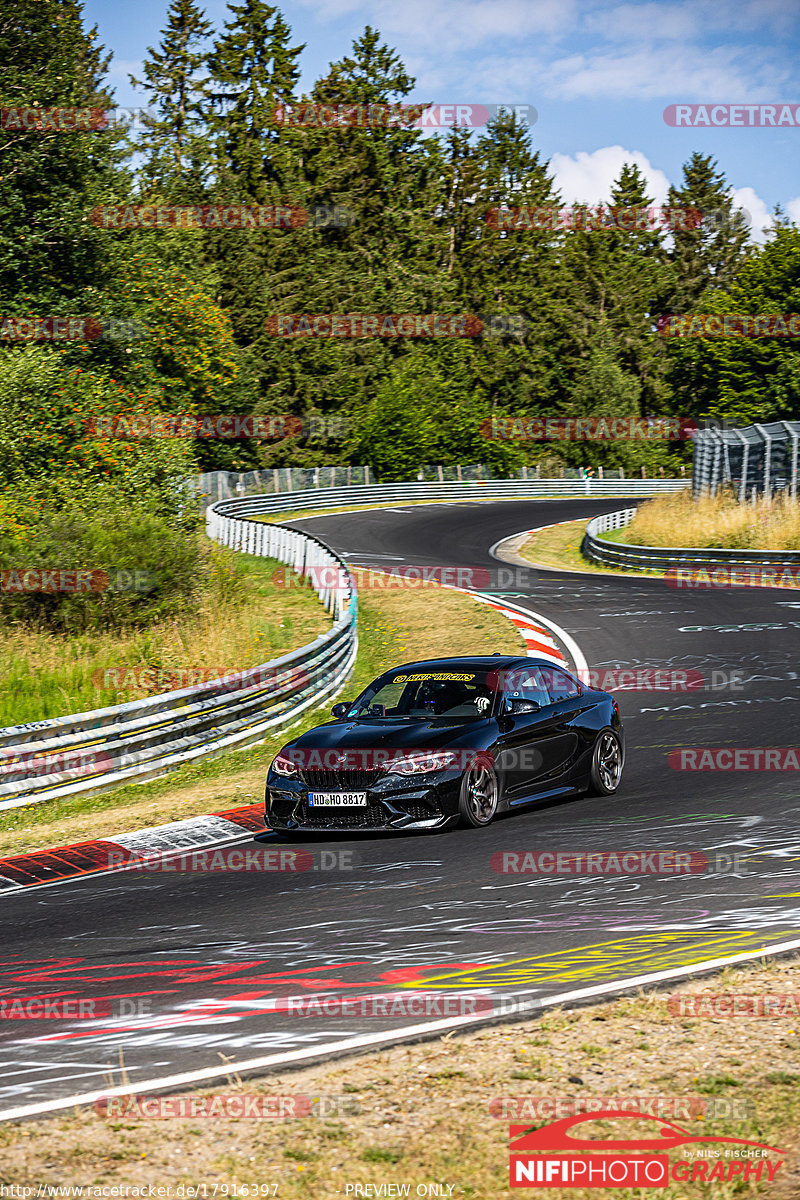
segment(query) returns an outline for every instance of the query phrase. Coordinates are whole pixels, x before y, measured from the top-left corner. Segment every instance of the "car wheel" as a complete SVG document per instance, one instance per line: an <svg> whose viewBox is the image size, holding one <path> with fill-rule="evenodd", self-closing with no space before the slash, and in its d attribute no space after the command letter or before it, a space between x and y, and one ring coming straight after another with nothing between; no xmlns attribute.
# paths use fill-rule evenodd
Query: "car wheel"
<svg viewBox="0 0 800 1200"><path fill-rule="evenodd" d="M459 802L459 812L463 823L472 827L482 827L489 824L497 812L500 793L498 778L493 766L486 762L477 761L467 768L462 778Z"/></svg>
<svg viewBox="0 0 800 1200"><path fill-rule="evenodd" d="M601 732L594 744L588 794L593 795L611 795L616 791L620 783L623 769L623 752L620 740L612 730L606 729Z"/></svg>

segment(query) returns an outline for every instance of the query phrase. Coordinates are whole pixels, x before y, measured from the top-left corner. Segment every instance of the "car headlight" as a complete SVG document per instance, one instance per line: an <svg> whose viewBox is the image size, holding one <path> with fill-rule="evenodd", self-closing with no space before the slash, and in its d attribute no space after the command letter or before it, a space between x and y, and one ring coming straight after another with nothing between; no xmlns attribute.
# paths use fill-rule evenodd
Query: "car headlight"
<svg viewBox="0 0 800 1200"><path fill-rule="evenodd" d="M293 778L298 776L298 767L296 763L283 752L279 752L274 759L270 768L275 774L286 777Z"/></svg>
<svg viewBox="0 0 800 1200"><path fill-rule="evenodd" d="M392 761L388 767L390 774L411 775L428 773L447 769L457 764L459 756L457 752L426 752L428 753L412 754L406 755Z"/></svg>

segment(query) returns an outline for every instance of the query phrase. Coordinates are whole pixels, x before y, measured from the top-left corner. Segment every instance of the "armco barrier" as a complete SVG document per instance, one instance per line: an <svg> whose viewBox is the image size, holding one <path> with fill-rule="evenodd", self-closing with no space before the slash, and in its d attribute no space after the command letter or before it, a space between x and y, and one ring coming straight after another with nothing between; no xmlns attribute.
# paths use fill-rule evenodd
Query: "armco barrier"
<svg viewBox="0 0 800 1200"><path fill-rule="evenodd" d="M218 680L116 706L0 730L0 810L54 798L99 792L125 783L145 781L189 762L262 740L270 728L293 719L341 689L353 665L357 648L357 615L355 582L343 561L313 537L281 527L235 520L208 510L208 533L223 544L250 553L272 557L317 580L344 575L345 585L337 589L314 583L315 590L333 617L333 627L310 644L280 658L238 673L234 682Z"/></svg>
<svg viewBox="0 0 800 1200"><path fill-rule="evenodd" d="M644 571L664 571L670 568L702 569L710 567L755 568L764 565L800 565L800 551L724 550L683 547L669 548L611 542L602 538L602 533L627 526L637 511L634 507L597 517L588 522L583 545L585 555L598 564L620 568Z"/></svg>
<svg viewBox="0 0 800 1200"><path fill-rule="evenodd" d="M231 516L263 515L321 509L412 501L507 500L558 498L647 497L681 490L689 486L689 479L547 479L474 481L464 482L403 482L375 485L346 486L254 495L220 501L210 506L208 510Z"/></svg>

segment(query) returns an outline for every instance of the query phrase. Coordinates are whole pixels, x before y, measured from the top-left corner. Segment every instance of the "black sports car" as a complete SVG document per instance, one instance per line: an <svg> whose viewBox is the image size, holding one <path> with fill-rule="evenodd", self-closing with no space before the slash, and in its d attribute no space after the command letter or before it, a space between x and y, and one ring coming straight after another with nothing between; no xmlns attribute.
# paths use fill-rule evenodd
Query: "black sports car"
<svg viewBox="0 0 800 1200"><path fill-rule="evenodd" d="M461 821L469 826L486 826L497 813L544 798L586 793L611 795L619 786L624 760L624 733L617 703L609 693L584 686L569 672L542 659L495 655L431 660L398 666L379 677L354 701L334 704L332 721L310 730L283 748L270 765L266 788L266 826L281 833L369 830L419 830L439 828Z"/></svg>

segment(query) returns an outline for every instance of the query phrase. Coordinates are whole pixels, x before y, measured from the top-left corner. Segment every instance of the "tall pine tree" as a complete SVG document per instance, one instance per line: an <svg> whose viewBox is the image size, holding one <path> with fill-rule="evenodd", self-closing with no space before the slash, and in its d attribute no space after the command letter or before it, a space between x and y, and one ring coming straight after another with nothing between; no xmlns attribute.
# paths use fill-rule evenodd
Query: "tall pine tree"
<svg viewBox="0 0 800 1200"><path fill-rule="evenodd" d="M149 47L143 65L144 81L130 75L131 82L146 91L149 104L155 107L155 115L145 113L142 133L137 147L145 156L141 170L142 190L147 197L158 196L172 203L196 203L202 200L210 166L210 153L206 130L209 107L210 82L204 72L205 54L203 44L213 29L193 0L173 0L158 48Z"/></svg>

